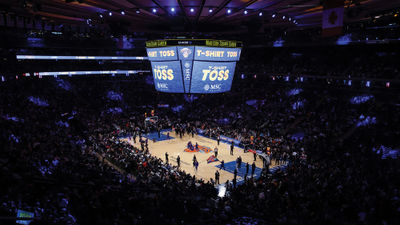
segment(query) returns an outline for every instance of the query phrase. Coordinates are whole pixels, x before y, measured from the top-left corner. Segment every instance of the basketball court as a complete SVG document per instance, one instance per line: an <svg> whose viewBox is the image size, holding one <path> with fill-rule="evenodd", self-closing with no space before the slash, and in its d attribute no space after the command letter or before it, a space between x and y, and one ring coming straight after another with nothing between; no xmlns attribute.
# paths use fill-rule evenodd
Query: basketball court
<svg viewBox="0 0 400 225"><path fill-rule="evenodd" d="M181 138L175 135L175 132L165 130L163 130L159 139L157 133L150 133L144 136L145 137L149 138L148 145L150 154L166 161L165 154L167 152L169 156L169 163L173 165L177 165L176 159L179 154L180 158L180 168L186 172L197 177L197 179L202 179L206 181L210 181L210 178L215 179L215 173L217 169L220 174L220 183L224 183L228 180L231 181L234 177L233 173L236 166L236 161L237 157L241 156L242 160L241 168L239 168L237 177L238 185L242 180L243 182L246 171L246 163L249 163L249 168L248 177L251 178L251 166L254 161L253 153L249 152L246 154L242 148L235 146L233 155L230 155L230 144L222 142L222 140L218 146L216 140L199 135L190 136L186 134ZM187 152L185 150L189 141L194 145L198 144L202 149L207 148L213 150L211 151ZM258 156L256 162L255 160L256 167L254 175L255 178L259 177L261 173L263 164L262 160ZM135 144L132 138L122 138L121 141L126 141L137 148L141 149L141 147L137 136ZM208 163L207 160L210 156L214 155L214 148L218 147L218 161ZM198 170L196 171L193 165L193 160L194 154L199 162ZM224 159L225 169L219 169L222 160ZM270 170L277 166L274 162L271 162ZM167 134L169 132L169 138Z"/></svg>

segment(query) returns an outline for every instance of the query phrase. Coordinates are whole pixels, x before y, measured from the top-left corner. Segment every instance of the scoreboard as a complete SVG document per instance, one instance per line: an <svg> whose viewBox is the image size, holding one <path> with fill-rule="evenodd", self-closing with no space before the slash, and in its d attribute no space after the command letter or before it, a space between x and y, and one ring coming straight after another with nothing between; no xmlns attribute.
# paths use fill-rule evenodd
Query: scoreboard
<svg viewBox="0 0 400 225"><path fill-rule="evenodd" d="M202 43L198 40L184 40L174 41L172 44L177 46L167 46L169 40L150 41L152 48L146 42L147 48L147 54L151 64L155 87L157 91L173 93L218 93L230 91L235 69L236 63L240 58L241 49L239 43L230 41L226 44L220 44L227 47L214 47L222 41L213 42L206 40ZM198 44L204 44L205 46L189 45L193 43Z"/></svg>

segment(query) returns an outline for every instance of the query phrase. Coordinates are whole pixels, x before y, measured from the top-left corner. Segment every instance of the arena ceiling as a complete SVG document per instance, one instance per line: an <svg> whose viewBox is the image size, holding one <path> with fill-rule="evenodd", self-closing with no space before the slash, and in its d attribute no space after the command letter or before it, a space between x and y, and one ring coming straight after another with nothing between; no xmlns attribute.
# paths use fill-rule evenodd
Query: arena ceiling
<svg viewBox="0 0 400 225"><path fill-rule="evenodd" d="M239 32L252 24L259 24L258 28L263 27L285 26L291 29L301 29L305 27L321 27L322 9L321 3L325 0L0 0L0 12L7 13L14 13L18 15L40 17L40 19L59 23L88 24L119 24L128 27L130 31L144 31L161 30L182 31L199 30ZM370 19L372 15L377 14L400 7L400 1L386 0L345 0L346 8L344 22L349 23Z"/></svg>

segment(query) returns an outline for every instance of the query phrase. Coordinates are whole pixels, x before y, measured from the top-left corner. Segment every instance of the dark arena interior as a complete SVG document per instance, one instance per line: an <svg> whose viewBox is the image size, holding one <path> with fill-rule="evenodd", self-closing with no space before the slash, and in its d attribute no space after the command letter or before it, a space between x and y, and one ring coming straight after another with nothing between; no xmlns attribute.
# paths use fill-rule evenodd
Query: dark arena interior
<svg viewBox="0 0 400 225"><path fill-rule="evenodd" d="M223 224L238 225L400 225L400 1L390 0L0 0L0 224L61 225L219 225Z"/></svg>

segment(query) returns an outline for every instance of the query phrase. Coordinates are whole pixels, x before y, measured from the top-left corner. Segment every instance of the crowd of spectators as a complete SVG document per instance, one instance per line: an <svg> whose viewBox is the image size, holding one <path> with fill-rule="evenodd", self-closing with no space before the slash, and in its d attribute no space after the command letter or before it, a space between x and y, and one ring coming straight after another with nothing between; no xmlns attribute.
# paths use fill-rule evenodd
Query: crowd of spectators
<svg viewBox="0 0 400 225"><path fill-rule="evenodd" d="M25 79L13 80L1 83L0 116L1 131L0 143L3 148L0 152L1 176L4 184L0 188L0 213L6 224L13 224L18 209L34 212L36 218L31 224L208 224L239 223L238 218L252 218L259 223L280 224L398 224L400 216L399 181L399 159L383 159L371 149L384 145L394 148L399 147L399 97L394 93L379 93L365 103L353 104L350 100L356 93L349 91L339 93L326 87L319 89L306 89L299 84L295 87L280 85L265 81L252 84L238 82L231 92L217 95L196 95L188 96L156 93L145 77L93 77ZM159 117L162 128L170 128L176 124L189 123L214 138L223 135L239 140L245 146L268 153L274 161L290 161L285 169L264 175L257 179L249 179L242 185L234 187L228 183L226 197L219 197L212 181L198 179L186 173L175 166L166 164L147 152L120 141L119 137L129 134L137 128L144 131L144 114L154 109ZM109 90L122 96L116 100L107 98ZM365 117L376 119L374 123L361 123ZM166 108L158 108L159 104L170 106Z"/></svg>
<svg viewBox="0 0 400 225"><path fill-rule="evenodd" d="M399 79L399 57L397 45L372 45L370 46L360 45L354 46L325 46L310 47L266 48L263 50L246 49L242 54L238 69L240 73L251 74L286 75L301 75L326 76L354 78Z"/></svg>

